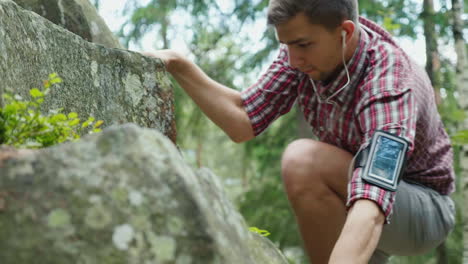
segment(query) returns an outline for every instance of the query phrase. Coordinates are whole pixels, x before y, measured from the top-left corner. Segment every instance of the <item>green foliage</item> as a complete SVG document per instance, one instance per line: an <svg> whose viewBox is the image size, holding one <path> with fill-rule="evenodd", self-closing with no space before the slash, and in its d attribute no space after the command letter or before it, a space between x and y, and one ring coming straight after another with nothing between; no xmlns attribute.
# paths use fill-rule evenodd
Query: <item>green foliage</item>
<svg viewBox="0 0 468 264"><path fill-rule="evenodd" d="M249 225L261 226L272 233L268 238L275 242L282 248L297 246L301 244L298 230L295 222L294 215L287 199L280 180L280 175L276 174L274 175L268 175L272 178L267 178L251 183L252 187L241 197L239 209Z"/></svg>
<svg viewBox="0 0 468 264"><path fill-rule="evenodd" d="M466 113L461 109L459 105L456 97L455 76L455 70L453 66L450 62L446 61L442 61L441 69L442 75L441 73L442 80L441 80L444 85L442 93L444 97L442 102L439 106L439 113L441 114L442 120L445 126L448 133L451 137L452 143L455 145L464 145L468 144L468 130L459 130L459 126L466 118Z"/></svg>
<svg viewBox="0 0 468 264"><path fill-rule="evenodd" d="M364 0L359 0L359 12L365 17L370 19L383 26L392 33L397 36L407 36L415 39L417 36L417 29L420 24L419 17L421 3L409 0L388 0L384 1Z"/></svg>
<svg viewBox="0 0 468 264"><path fill-rule="evenodd" d="M10 145L19 148L39 148L51 146L55 144L78 139L85 129L93 133L99 132L103 121L96 121L92 116L82 123L77 113L73 112L66 114L62 113L62 109L57 109L52 111L47 115L41 114L40 108L44 101L45 96L50 92L50 88L55 85L62 82L61 78L54 73L49 75L49 79L44 82L44 89L32 88L29 92L31 99L27 101L18 95L13 95L6 93L2 95L5 101L5 106L0 109L0 144Z"/></svg>
<svg viewBox="0 0 468 264"><path fill-rule="evenodd" d="M468 144L468 130L462 130L460 131L459 131L455 134L451 136L452 142L457 145L464 145Z"/></svg>
<svg viewBox="0 0 468 264"><path fill-rule="evenodd" d="M250 231L258 234L262 236L266 236L265 237L270 235L270 232L269 231L260 229L256 227L250 227L249 229Z"/></svg>
<svg viewBox="0 0 468 264"><path fill-rule="evenodd" d="M245 162L250 165L250 176L247 180L249 183L246 188L244 195L239 199L239 209L250 225L259 226L263 227L271 232L270 239L278 244L280 248L293 247L301 244L299 233L296 224L293 213L291 209L284 190L281 177L281 164L280 159L286 145L296 138L297 132L297 125L296 121L297 109L284 116L278 120L262 135L251 141L245 143Z"/></svg>
<svg viewBox="0 0 468 264"><path fill-rule="evenodd" d="M385 16L383 20L383 27L390 32L394 32L400 29L401 27L401 25L399 24L394 23L394 22L391 17Z"/></svg>

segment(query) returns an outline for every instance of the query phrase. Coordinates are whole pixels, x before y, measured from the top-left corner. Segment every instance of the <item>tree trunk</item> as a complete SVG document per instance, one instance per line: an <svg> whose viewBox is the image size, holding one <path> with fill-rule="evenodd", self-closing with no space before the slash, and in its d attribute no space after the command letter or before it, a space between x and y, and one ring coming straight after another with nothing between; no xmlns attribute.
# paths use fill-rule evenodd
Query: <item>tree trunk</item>
<svg viewBox="0 0 468 264"><path fill-rule="evenodd" d="M468 61L466 49L466 43L463 37L464 22L462 18L463 8L463 0L452 0L453 31L457 56L456 77L459 104L465 113L468 113ZM463 201L461 204L465 207L462 211L464 213L463 220L463 235L464 239L463 254L463 263L468 264L468 146L464 146L461 155L461 174L458 176L461 177ZM468 119L465 119L462 125L461 129L468 129Z"/></svg>
<svg viewBox="0 0 468 264"><path fill-rule="evenodd" d="M169 49L168 31L169 27L169 22L168 18L164 18L163 21L163 23L161 23L161 36L163 40L163 49Z"/></svg>
<svg viewBox="0 0 468 264"><path fill-rule="evenodd" d="M423 5L423 11L421 15L424 25L424 31L426 46L426 54L427 58L426 65L426 70L428 74L435 91L435 99L437 104L441 104L440 87L441 89L440 72L440 58L438 50L437 35L434 18L435 16L434 4L433 0L424 0ZM436 250L437 252L437 264L448 264L446 243L444 242L438 246Z"/></svg>
<svg viewBox="0 0 468 264"><path fill-rule="evenodd" d="M441 103L440 90L441 86L440 75L440 70L441 66L439 53L438 50L437 35L434 18L435 16L434 4L433 0L424 0L423 7L423 11L421 17L424 23L424 31L426 46L426 55L427 59L426 66L426 70L428 74L435 91L437 105Z"/></svg>

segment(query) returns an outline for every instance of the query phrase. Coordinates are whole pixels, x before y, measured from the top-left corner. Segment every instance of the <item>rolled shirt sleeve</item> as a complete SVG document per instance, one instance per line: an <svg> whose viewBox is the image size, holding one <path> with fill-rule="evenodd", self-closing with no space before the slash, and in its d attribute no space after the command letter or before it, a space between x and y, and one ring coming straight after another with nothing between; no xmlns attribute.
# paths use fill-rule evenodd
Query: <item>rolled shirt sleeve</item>
<svg viewBox="0 0 468 264"><path fill-rule="evenodd" d="M297 91L303 83L297 71L289 65L288 60L287 49L282 45L278 57L256 83L241 93L242 102L251 122L255 137L262 132L275 120L282 115L288 113L294 104L297 97Z"/></svg>

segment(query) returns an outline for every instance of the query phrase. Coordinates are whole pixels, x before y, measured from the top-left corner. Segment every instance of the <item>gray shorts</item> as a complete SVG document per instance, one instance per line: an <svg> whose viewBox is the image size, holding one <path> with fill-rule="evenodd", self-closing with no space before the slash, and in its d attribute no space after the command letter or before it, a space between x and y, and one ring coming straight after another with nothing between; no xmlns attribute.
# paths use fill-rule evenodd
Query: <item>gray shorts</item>
<svg viewBox="0 0 468 264"><path fill-rule="evenodd" d="M417 184L401 181L398 187L390 223L384 226L380 241L369 263L372 264L382 264L387 262L390 255L405 256L419 255L425 253L441 244L453 228L455 221L455 208L453 200L448 196L442 195L435 191L427 187Z"/></svg>

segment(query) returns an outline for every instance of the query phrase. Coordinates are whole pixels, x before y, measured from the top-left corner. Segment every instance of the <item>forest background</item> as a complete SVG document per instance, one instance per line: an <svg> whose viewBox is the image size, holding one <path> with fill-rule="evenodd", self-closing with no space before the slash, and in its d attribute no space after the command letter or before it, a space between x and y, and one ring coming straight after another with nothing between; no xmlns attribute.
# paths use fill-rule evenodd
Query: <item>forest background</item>
<svg viewBox="0 0 468 264"><path fill-rule="evenodd" d="M266 28L266 16L267 0L121 0L118 5L114 0L92 0L100 13L125 47L137 51L147 51L172 48L183 52L215 80L239 91L250 86L274 58L277 54L278 46L272 28ZM468 90L467 36L468 0L359 0L360 13L381 25L391 32L413 58L427 70L437 95L439 109L448 133L452 136L456 156L455 163L457 174L457 190L453 197L457 204L457 226L446 242L430 253L414 257L392 257L391 263L413 264L426 263L468 263L468 243L463 240L464 235L468 239L468 224L463 215L468 189L468 175L464 160L468 161L468 151L464 150L468 139L467 128ZM281 183L280 162L282 152L288 143L298 138L314 137L296 108L276 121L264 134L244 144L233 144L225 134L207 119L180 87L174 81L178 138L178 144L187 160L195 166L209 168L222 178L227 191L250 226L268 230L271 234L269 238L288 255L292 263L306 263L296 225Z"/></svg>

